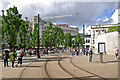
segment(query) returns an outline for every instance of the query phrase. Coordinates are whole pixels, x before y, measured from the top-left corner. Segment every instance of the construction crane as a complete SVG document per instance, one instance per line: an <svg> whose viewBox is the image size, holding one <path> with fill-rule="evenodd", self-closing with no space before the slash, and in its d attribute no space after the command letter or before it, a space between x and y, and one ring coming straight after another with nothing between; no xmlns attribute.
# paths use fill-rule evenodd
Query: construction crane
<svg viewBox="0 0 120 80"><path fill-rule="evenodd" d="M47 19L55 18L53 19L58 18L71 16L73 15L60 15L62 16L58 16L48 17L41 18L44 20L44 19L49 20Z"/></svg>

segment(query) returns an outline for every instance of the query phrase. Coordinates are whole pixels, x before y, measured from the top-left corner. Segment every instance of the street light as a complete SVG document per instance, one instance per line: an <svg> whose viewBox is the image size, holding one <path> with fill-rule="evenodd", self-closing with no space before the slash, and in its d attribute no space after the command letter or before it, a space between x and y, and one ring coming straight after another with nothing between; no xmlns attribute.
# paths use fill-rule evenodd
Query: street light
<svg viewBox="0 0 120 80"><path fill-rule="evenodd" d="M39 13L38 15L38 47L37 54L37 58L40 58L39 51L39 41L40 43L39 38Z"/></svg>
<svg viewBox="0 0 120 80"><path fill-rule="evenodd" d="M2 14L3 17L4 14L4 10L1 10Z"/></svg>

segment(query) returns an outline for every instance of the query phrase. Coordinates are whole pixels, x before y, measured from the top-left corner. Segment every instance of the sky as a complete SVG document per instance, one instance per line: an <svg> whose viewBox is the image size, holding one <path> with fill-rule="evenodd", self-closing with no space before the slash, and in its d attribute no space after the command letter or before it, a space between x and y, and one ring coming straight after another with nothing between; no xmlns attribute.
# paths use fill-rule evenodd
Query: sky
<svg viewBox="0 0 120 80"><path fill-rule="evenodd" d="M22 14L22 18L24 19L27 15L28 19L30 19L38 14L40 14L41 19L42 18L49 17L59 16L64 16L64 17L60 17L48 19L43 19L45 20L49 20L53 22L54 23L67 23L72 27L79 27L77 28L82 29L82 25L84 24L86 26L100 24L114 24L118 22L118 16L117 18L118 12L118 2L119 0L86 0L82 1L84 0L43 0L45 1L41 0L0 0L0 10L5 10L9 8L10 7L16 6L17 7L20 14ZM66 16L63 15L68 15Z"/></svg>

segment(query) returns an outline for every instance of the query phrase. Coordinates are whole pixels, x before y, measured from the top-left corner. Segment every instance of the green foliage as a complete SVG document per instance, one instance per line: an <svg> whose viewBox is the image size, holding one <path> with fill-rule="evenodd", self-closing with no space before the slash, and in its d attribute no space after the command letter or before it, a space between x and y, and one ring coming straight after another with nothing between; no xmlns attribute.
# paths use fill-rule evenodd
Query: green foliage
<svg viewBox="0 0 120 80"><path fill-rule="evenodd" d="M43 31L42 34L42 45L46 47L46 48L50 47L54 47L53 46L57 48L58 47L61 45L63 45L64 35L63 30L61 28L57 27L52 27L52 23L49 23L49 27L48 25L47 30Z"/></svg>
<svg viewBox="0 0 120 80"><path fill-rule="evenodd" d="M118 31L120 31L119 27L117 26L112 26L111 28L110 26L107 32L108 33Z"/></svg>
<svg viewBox="0 0 120 80"><path fill-rule="evenodd" d="M17 41L19 49L20 48L26 48L24 47L28 46L28 39L29 41L28 34L28 25L25 21L21 20L21 24L19 28L18 35L19 37Z"/></svg>
<svg viewBox="0 0 120 80"><path fill-rule="evenodd" d="M83 43L84 45L84 38L79 36L81 35L78 33L75 38L74 42L75 46L73 47L79 47L79 45L83 48L84 47Z"/></svg>
<svg viewBox="0 0 120 80"><path fill-rule="evenodd" d="M49 24L48 28L47 26L48 30L42 31L42 45L48 49L48 47L52 47L52 41L53 37L52 32L52 23L49 23Z"/></svg>
<svg viewBox="0 0 120 80"><path fill-rule="evenodd" d="M18 8L14 6L13 8L10 8L6 10L7 14L6 16L4 15L1 17L3 18L2 22L1 26L2 24L2 39L6 39L7 42L10 47L10 48L14 48L14 47L16 44L16 42L19 48L24 48L22 47L26 48L24 47L28 48L30 45L30 39L29 41L30 37L30 32L28 30L28 24L23 20L21 18L22 15L20 14L19 13L17 9Z"/></svg>
<svg viewBox="0 0 120 80"><path fill-rule="evenodd" d="M6 35L7 43L9 44L10 48L14 48L15 44L16 44L17 36L17 32L19 31L19 27L21 24L21 17L22 15L18 13L17 7L14 6L13 8L10 8L6 10L7 14L6 16L4 15L1 17L3 18L2 23L2 39L5 38Z"/></svg>
<svg viewBox="0 0 120 80"><path fill-rule="evenodd" d="M65 39L64 46L67 47L71 47L72 45L72 38L70 33L66 33L65 35Z"/></svg>
<svg viewBox="0 0 120 80"><path fill-rule="evenodd" d="M82 48L85 46L83 45L84 43L84 37L80 37L80 43Z"/></svg>
<svg viewBox="0 0 120 80"><path fill-rule="evenodd" d="M76 47L78 47L80 43L80 34L78 33L75 38L75 43Z"/></svg>
<svg viewBox="0 0 120 80"><path fill-rule="evenodd" d="M75 40L72 40L72 47L75 48Z"/></svg>
<svg viewBox="0 0 120 80"><path fill-rule="evenodd" d="M34 23L34 27L33 31L31 35L31 43L33 48L35 48L37 46L38 38L38 24L36 23Z"/></svg>
<svg viewBox="0 0 120 80"><path fill-rule="evenodd" d="M2 20L0 18L0 43L1 45L2 37L2 25L1 27ZM1 46L0 44L0 48L1 50Z"/></svg>

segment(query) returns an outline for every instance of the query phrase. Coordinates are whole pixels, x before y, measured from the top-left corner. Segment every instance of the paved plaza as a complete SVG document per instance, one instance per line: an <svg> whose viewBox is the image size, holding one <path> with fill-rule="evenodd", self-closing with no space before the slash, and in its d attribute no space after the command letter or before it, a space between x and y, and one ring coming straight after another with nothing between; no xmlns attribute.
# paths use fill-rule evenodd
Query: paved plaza
<svg viewBox="0 0 120 80"><path fill-rule="evenodd" d="M71 54L66 54L68 55L62 54L54 54L50 55L47 55L41 56L41 59L37 59L36 56L29 56L23 57L23 66L21 67L16 67L12 68L11 66L11 62L9 62L9 67L3 67L3 62L4 61L0 60L2 69L2 74L2 80L8 80L6 79L17 80L23 79L40 80L44 79L65 80L84 80L118 80L118 66L119 60L115 60L115 57L112 55L104 55L104 62L102 63L100 63L99 57L101 56L97 55L93 55L93 62L88 62L88 60L89 56L81 55L83 56L71 56ZM74 76L76 77L73 77Z"/></svg>

